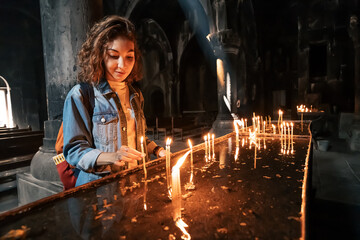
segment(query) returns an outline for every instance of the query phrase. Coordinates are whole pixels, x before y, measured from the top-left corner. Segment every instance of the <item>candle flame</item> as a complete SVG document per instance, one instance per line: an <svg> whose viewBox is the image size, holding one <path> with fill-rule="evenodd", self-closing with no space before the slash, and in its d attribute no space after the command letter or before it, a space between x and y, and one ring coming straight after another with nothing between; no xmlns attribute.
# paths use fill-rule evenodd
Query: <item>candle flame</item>
<svg viewBox="0 0 360 240"><path fill-rule="evenodd" d="M171 144L172 140L171 138L167 138L166 143L167 147L168 146Z"/></svg>
<svg viewBox="0 0 360 240"><path fill-rule="evenodd" d="M186 159L186 157L190 154L191 150L190 150L186 152L178 161L175 166L174 166L172 171L174 171L174 169L179 169L182 165Z"/></svg>
<svg viewBox="0 0 360 240"><path fill-rule="evenodd" d="M141 136L141 144L143 144L143 136Z"/></svg>
<svg viewBox="0 0 360 240"><path fill-rule="evenodd" d="M182 231L184 235L183 234L182 239L186 240L190 240L191 238L190 234L186 231L185 227L189 227L188 226L181 218L176 221L176 226Z"/></svg>
<svg viewBox="0 0 360 240"><path fill-rule="evenodd" d="M192 148L192 144L189 138L188 140L188 144L190 148L191 150Z"/></svg>

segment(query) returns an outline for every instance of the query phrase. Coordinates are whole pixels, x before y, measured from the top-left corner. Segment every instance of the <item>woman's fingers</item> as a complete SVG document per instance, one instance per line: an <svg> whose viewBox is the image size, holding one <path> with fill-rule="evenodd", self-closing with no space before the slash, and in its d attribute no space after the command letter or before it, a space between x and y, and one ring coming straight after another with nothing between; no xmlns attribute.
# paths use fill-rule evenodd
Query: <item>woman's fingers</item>
<svg viewBox="0 0 360 240"><path fill-rule="evenodd" d="M140 152L135 149L131 148L127 146L122 146L119 151L126 152L140 157L140 158L144 156L145 156L145 154Z"/></svg>
<svg viewBox="0 0 360 240"><path fill-rule="evenodd" d="M132 162L139 160L141 160L145 155L145 154L138 151L134 149L127 146L122 146L117 152L117 160L123 161Z"/></svg>

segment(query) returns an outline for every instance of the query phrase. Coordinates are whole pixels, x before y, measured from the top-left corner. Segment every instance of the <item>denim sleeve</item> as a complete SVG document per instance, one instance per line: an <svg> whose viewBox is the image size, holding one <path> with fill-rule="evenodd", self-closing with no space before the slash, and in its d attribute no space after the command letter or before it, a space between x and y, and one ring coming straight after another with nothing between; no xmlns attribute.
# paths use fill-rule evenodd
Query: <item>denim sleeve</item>
<svg viewBox="0 0 360 240"><path fill-rule="evenodd" d="M63 118L64 154L65 158L71 165L75 166L81 170L88 172L92 172L95 166L96 161L101 151L94 148L92 133L92 120L90 117L88 110L83 103L83 98L80 89L80 85L75 85L68 94L64 103Z"/></svg>

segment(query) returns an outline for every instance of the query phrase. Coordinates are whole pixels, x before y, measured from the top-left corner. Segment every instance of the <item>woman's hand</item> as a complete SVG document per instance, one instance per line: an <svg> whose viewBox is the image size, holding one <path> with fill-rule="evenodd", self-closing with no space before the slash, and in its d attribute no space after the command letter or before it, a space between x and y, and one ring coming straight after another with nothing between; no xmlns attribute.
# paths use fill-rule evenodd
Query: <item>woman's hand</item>
<svg viewBox="0 0 360 240"><path fill-rule="evenodd" d="M99 155L96 161L96 165L101 166L101 165L105 165L114 164L118 166L124 166L126 162L134 162L138 160L141 160L144 155L145 157L145 153L142 153L134 149L127 146L122 146L118 151L114 153L104 152Z"/></svg>
<svg viewBox="0 0 360 240"><path fill-rule="evenodd" d="M166 150L162 149L162 151L161 149L158 155L160 157L165 157L166 155Z"/></svg>
<svg viewBox="0 0 360 240"><path fill-rule="evenodd" d="M116 161L113 163L116 165L121 166L125 165L125 162L134 162L138 160L141 160L145 155L145 153L142 153L134 149L127 146L121 146L121 147L116 153Z"/></svg>

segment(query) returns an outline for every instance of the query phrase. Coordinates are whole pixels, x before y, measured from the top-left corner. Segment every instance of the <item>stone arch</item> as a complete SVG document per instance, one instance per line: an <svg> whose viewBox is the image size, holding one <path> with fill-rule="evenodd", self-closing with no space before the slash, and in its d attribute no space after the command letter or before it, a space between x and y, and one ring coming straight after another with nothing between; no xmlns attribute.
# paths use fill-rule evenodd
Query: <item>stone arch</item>
<svg viewBox="0 0 360 240"><path fill-rule="evenodd" d="M162 88L156 85L151 86L144 90L146 94L144 95L145 103L144 109L146 117L152 119L156 117L164 117L165 111L165 101L164 92Z"/></svg>
<svg viewBox="0 0 360 240"><path fill-rule="evenodd" d="M214 71L215 67L215 59L211 56L206 56L200 47L196 37L193 37L186 46L181 56L179 69L180 91L181 100L180 101L180 112L191 111L199 112L206 111L208 112L217 111L217 85L216 76ZM209 52L212 52L210 46L202 46L208 48Z"/></svg>
<svg viewBox="0 0 360 240"><path fill-rule="evenodd" d="M140 83L145 95L150 97L144 100L146 105L150 104L151 100L151 93L147 92L155 86L161 89L161 94L163 97L162 101L164 104L164 109L161 114L168 117L172 111L171 99L172 97L172 81L174 73L173 72L173 56L170 44L164 31L156 21L152 19L143 19L138 26L139 46L142 54L143 72L144 78ZM145 114L150 116L155 115L154 109L148 106L145 110ZM148 99L148 103L146 103Z"/></svg>

